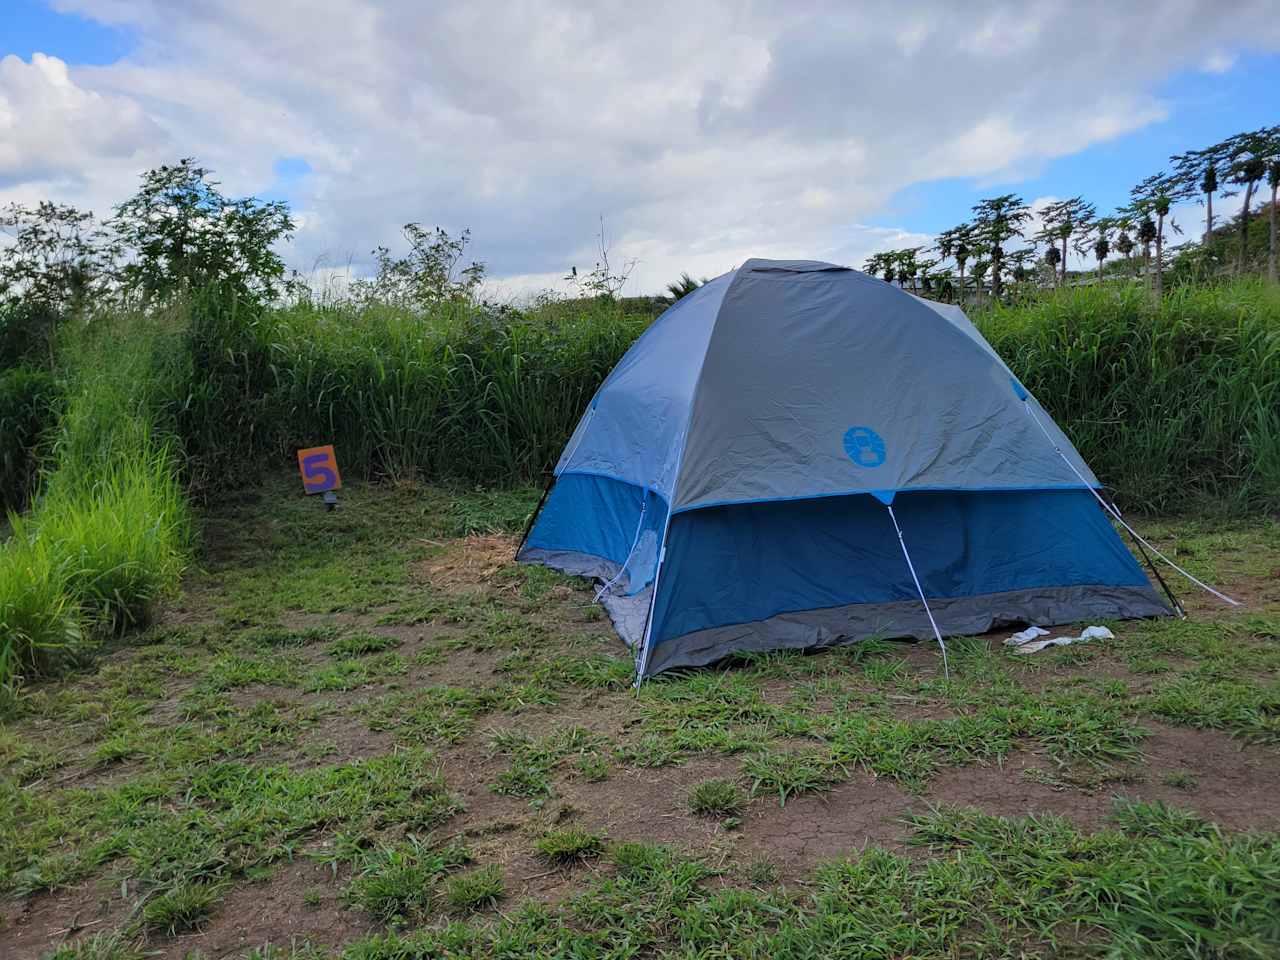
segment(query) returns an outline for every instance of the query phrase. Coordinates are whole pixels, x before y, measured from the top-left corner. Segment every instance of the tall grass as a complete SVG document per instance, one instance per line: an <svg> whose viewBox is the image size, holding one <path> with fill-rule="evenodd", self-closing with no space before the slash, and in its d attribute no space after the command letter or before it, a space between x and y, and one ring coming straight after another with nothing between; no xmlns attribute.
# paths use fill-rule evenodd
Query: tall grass
<svg viewBox="0 0 1280 960"><path fill-rule="evenodd" d="M190 554L192 525L178 475L180 463L174 443L154 414L158 399L166 393L163 379L176 343L171 317L149 318L121 315L93 326L65 330L59 352L67 394L65 410L52 445L51 466L29 516L11 518L12 536L0 549L0 686L11 687L18 677L39 672L79 652L98 635L147 621L155 599L174 589Z"/></svg>
<svg viewBox="0 0 1280 960"><path fill-rule="evenodd" d="M598 383L652 319L652 312L628 313L620 304L582 300L523 311L449 305L426 317L382 306L303 305L277 310L239 306L223 296L198 304L192 323L189 373L173 380L187 386L175 408L200 481L232 484L261 461L284 462L296 447L333 441L345 471L370 476L420 476L497 485L532 479L553 464ZM1224 512L1280 508L1280 292L1256 280L1240 280L1223 286L1177 289L1157 307L1139 288L1072 289L1028 305L995 307L974 318L1021 379L1034 391L1125 505L1149 512L1200 508L1210 499Z"/></svg>
<svg viewBox="0 0 1280 960"><path fill-rule="evenodd" d="M1065 430L1102 481L1113 486L1123 503L1147 512L1212 507L1224 510L1280 509L1280 289L1250 278L1219 286L1178 288L1157 305L1142 290L1131 288L1083 288L1057 294L1029 306L995 307L974 318L981 331Z"/></svg>
<svg viewBox="0 0 1280 960"><path fill-rule="evenodd" d="M200 482L232 484L265 456L283 461L297 447L333 442L343 470L368 476L418 476L499 485L536 477L554 463L567 437L595 389L653 316L626 312L620 304L591 301L550 305L531 311L449 304L426 317L393 308L301 305L281 310L265 309L208 296L196 303L191 330L191 386L173 405Z"/></svg>

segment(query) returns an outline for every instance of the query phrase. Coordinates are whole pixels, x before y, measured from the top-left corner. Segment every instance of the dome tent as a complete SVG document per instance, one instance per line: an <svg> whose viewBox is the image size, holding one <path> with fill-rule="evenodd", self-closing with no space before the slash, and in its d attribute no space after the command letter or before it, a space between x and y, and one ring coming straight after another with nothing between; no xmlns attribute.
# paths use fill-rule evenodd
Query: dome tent
<svg viewBox="0 0 1280 960"><path fill-rule="evenodd" d="M869 638L972 634L1003 626L1168 615L1170 611L1116 533L1090 487L1100 484L1069 442L958 307L931 303L857 271L821 262L751 260L681 299L657 319L618 363L591 401L556 466L554 480L516 558L604 581L599 598L637 659L637 679L671 668L707 664L734 652L817 647Z"/></svg>

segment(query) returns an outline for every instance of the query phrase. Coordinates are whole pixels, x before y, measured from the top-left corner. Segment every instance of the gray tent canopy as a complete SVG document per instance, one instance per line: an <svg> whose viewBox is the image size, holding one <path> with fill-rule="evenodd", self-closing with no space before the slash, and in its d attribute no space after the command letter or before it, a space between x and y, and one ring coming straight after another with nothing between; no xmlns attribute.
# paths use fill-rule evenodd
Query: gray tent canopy
<svg viewBox="0 0 1280 960"><path fill-rule="evenodd" d="M639 677L675 667L706 664L735 652L821 646L879 636L925 637L979 632L1005 625L1167 615L1170 611L1116 534L1094 493L1100 483L1068 440L958 307L925 301L861 272L823 262L752 260L692 292L660 316L619 362L589 404L556 466L555 481L518 557L603 581L602 600L622 638L634 649Z"/></svg>

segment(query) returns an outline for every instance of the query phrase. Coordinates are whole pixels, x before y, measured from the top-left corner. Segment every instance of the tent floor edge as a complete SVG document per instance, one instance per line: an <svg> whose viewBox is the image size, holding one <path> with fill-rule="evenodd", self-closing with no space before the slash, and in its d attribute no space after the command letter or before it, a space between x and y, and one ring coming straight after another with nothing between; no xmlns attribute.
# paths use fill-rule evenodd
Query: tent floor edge
<svg viewBox="0 0 1280 960"><path fill-rule="evenodd" d="M742 653L759 653L777 650L816 650L858 643L867 639L933 641L936 635L918 597L905 600L780 613L765 620L703 629L658 641L651 652L647 675L678 668L706 666ZM1031 624L1048 627L1090 621L1160 618L1171 616L1167 603L1151 586L1078 585L1065 587L1028 589L955 598L931 598L930 607L942 636L981 635L995 630L1019 628Z"/></svg>

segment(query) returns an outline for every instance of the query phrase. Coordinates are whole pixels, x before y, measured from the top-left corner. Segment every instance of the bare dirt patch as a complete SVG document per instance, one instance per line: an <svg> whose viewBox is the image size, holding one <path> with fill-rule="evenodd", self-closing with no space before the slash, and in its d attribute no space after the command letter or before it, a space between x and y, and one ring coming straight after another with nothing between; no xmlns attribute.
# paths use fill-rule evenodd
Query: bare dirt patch
<svg viewBox="0 0 1280 960"><path fill-rule="evenodd" d="M519 540L515 537L498 534L473 535L460 541L444 542L432 541L429 545L440 548L436 553L419 564L416 572L417 578L444 592L454 595L470 593L480 586L491 586L497 573L512 564Z"/></svg>

